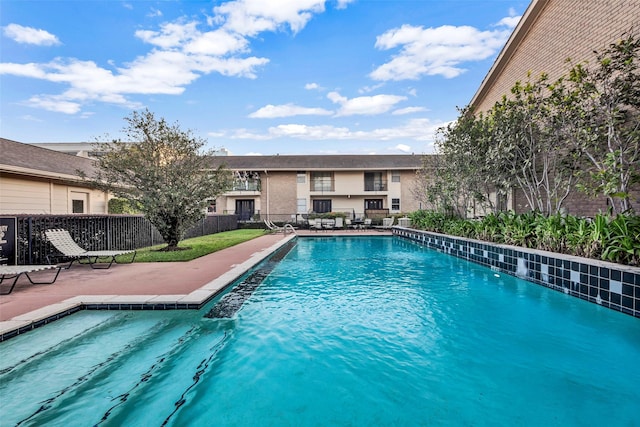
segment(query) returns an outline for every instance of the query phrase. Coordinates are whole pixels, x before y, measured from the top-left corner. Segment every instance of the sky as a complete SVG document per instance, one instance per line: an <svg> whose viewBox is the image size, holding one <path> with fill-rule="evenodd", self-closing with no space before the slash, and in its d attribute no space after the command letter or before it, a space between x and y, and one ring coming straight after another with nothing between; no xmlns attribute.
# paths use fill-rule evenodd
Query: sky
<svg viewBox="0 0 640 427"><path fill-rule="evenodd" d="M0 7L0 137L25 143L124 140L125 116L145 109L205 141L207 149L227 149L231 155L377 154L432 153L437 129L456 119L459 108L467 106L529 4L529 0L271 0L192 1L2 0Z"/></svg>

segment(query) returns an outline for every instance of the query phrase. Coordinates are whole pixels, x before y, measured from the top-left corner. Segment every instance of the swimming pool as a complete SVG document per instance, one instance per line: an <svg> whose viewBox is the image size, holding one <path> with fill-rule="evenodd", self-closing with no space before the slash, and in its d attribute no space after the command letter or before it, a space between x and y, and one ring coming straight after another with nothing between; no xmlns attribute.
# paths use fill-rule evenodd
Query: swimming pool
<svg viewBox="0 0 640 427"><path fill-rule="evenodd" d="M353 426L484 425L633 425L638 423L638 386L640 382L640 321L630 317L414 244L399 237L301 238L283 261L252 272L238 282L243 292L225 294L200 311L84 311L0 344L0 425L42 425L304 426L327 425Z"/></svg>

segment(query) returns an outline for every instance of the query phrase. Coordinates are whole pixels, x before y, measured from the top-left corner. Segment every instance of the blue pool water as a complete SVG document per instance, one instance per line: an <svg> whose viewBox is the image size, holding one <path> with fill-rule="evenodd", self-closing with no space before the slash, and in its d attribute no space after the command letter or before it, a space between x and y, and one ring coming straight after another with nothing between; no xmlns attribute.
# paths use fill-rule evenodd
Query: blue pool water
<svg viewBox="0 0 640 427"><path fill-rule="evenodd" d="M254 293L228 293L199 311L128 312L84 311L0 344L0 425L209 426L285 426L592 425L628 426L640 424L640 323L638 319L424 248L397 237L371 237L301 239L280 264L270 266L260 286L241 285ZM239 311L218 310L226 300L243 303Z"/></svg>

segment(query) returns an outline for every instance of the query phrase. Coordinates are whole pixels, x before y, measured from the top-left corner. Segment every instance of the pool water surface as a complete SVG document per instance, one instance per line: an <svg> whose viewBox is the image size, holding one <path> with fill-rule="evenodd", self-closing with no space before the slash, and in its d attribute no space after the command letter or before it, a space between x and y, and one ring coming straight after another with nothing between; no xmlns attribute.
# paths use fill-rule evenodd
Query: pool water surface
<svg viewBox="0 0 640 427"><path fill-rule="evenodd" d="M83 311L0 344L0 425L299 426L569 425L639 425L638 396L640 380L640 322L634 318L426 248L396 236L361 237L301 237L282 261L247 274L235 287L199 311Z"/></svg>

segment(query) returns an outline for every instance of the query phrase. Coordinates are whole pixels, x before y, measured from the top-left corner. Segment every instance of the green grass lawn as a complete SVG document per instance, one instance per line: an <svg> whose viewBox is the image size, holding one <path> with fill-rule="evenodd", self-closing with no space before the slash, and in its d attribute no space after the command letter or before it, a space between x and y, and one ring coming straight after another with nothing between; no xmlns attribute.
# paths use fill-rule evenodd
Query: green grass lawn
<svg viewBox="0 0 640 427"><path fill-rule="evenodd" d="M188 247L191 249L169 252L157 251L167 245L165 244L139 249L136 257L135 262L159 262L182 261L189 261L194 259L235 245L255 238L264 235L266 231L259 229L239 229L195 238L187 239L180 242L178 246L183 248ZM122 260L118 257L118 261L125 261L128 256L123 256Z"/></svg>

